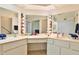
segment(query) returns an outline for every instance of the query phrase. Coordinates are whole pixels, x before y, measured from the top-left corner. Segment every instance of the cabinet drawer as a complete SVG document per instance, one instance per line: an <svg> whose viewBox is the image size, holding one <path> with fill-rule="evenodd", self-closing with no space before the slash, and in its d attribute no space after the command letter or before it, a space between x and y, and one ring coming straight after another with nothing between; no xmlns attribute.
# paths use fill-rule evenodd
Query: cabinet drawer
<svg viewBox="0 0 79 59"><path fill-rule="evenodd" d="M70 43L70 48L75 50L79 50L79 43L71 42Z"/></svg>
<svg viewBox="0 0 79 59"><path fill-rule="evenodd" d="M69 42L67 41L58 40L54 40L54 45L58 46L63 47L69 48Z"/></svg>
<svg viewBox="0 0 79 59"><path fill-rule="evenodd" d="M44 43L45 42L46 44L47 40L45 39L28 39L28 43Z"/></svg>
<svg viewBox="0 0 79 59"><path fill-rule="evenodd" d="M3 45L3 51L5 51L9 49L10 49L23 45L27 43L26 40L21 40L19 41L12 42L4 44Z"/></svg>
<svg viewBox="0 0 79 59"><path fill-rule="evenodd" d="M65 48L61 48L61 55L79 55L79 51L77 51L70 49Z"/></svg>

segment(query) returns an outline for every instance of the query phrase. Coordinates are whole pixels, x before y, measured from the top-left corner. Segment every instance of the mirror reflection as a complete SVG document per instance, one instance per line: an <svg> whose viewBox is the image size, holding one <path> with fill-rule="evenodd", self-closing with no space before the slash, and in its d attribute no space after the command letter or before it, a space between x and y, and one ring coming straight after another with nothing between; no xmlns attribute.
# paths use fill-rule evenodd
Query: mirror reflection
<svg viewBox="0 0 79 59"><path fill-rule="evenodd" d="M26 33L29 33L34 35L37 34L43 33L47 33L47 17L46 16L34 15L26 15Z"/></svg>
<svg viewBox="0 0 79 59"><path fill-rule="evenodd" d="M77 12L66 12L68 13L64 13L55 15L53 15L54 24L55 22L56 24L57 25L53 26L53 30L54 32L63 33L69 34L70 33L75 33L75 29L77 22L77 17L78 19ZM57 26L57 27L56 28L56 26Z"/></svg>
<svg viewBox="0 0 79 59"><path fill-rule="evenodd" d="M0 8L0 34L16 34L14 33L18 34L18 19L16 18L18 18L16 13L12 11L2 8Z"/></svg>

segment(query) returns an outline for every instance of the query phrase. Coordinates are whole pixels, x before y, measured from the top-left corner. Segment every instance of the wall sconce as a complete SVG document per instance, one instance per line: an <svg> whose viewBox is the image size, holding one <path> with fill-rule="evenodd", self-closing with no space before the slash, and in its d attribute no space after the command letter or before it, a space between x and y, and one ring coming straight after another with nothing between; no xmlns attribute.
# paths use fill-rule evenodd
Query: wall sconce
<svg viewBox="0 0 79 59"><path fill-rule="evenodd" d="M21 15L21 33L24 34L24 17L22 12Z"/></svg>

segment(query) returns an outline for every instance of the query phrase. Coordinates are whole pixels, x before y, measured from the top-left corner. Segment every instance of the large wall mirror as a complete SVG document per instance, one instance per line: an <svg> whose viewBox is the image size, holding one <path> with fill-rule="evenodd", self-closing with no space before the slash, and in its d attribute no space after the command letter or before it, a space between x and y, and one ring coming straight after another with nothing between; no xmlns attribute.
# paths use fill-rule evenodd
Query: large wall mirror
<svg viewBox="0 0 79 59"><path fill-rule="evenodd" d="M68 13L63 13L55 15L53 15L53 19L55 22L57 26L57 27L51 29L53 29L53 32L66 33L75 33L75 26L77 22L78 18L78 13L76 12L66 12ZM56 28L56 30L54 29Z"/></svg>
<svg viewBox="0 0 79 59"><path fill-rule="evenodd" d="M26 33L28 33L33 34L34 32L45 33L47 32L47 21L46 16L34 15L26 15Z"/></svg>

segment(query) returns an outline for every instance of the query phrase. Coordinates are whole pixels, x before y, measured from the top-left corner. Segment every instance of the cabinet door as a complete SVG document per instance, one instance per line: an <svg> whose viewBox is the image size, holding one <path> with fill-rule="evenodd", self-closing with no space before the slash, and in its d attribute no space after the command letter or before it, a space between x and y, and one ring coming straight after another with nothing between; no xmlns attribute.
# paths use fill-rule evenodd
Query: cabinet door
<svg viewBox="0 0 79 59"><path fill-rule="evenodd" d="M21 40L8 43L4 44L3 45L3 51L5 51L10 50L23 45L27 44L27 43L26 39L22 40Z"/></svg>
<svg viewBox="0 0 79 59"><path fill-rule="evenodd" d="M61 55L79 55L79 51L76 51L71 49L65 48L61 48Z"/></svg>
<svg viewBox="0 0 79 59"><path fill-rule="evenodd" d="M70 48L74 50L78 50L79 52L79 43L77 42L70 42Z"/></svg>
<svg viewBox="0 0 79 59"><path fill-rule="evenodd" d="M48 39L47 44L47 54L50 55L58 55L60 50L59 51L59 47L54 46L54 44L53 39Z"/></svg>
<svg viewBox="0 0 79 59"><path fill-rule="evenodd" d="M53 40L52 39L48 39L47 44L47 53L48 55L51 54L52 49L51 49L53 45Z"/></svg>
<svg viewBox="0 0 79 59"><path fill-rule="evenodd" d="M0 56L2 53L2 46L0 44Z"/></svg>
<svg viewBox="0 0 79 59"><path fill-rule="evenodd" d="M27 46L25 45L18 47L10 50L3 53L5 55L23 55L27 54Z"/></svg>
<svg viewBox="0 0 79 59"><path fill-rule="evenodd" d="M54 45L57 46L62 47L69 48L69 42L68 41L58 40L54 40Z"/></svg>
<svg viewBox="0 0 79 59"><path fill-rule="evenodd" d="M50 55L59 55L60 53L60 48L52 45L52 46L49 50L48 48L47 54Z"/></svg>

